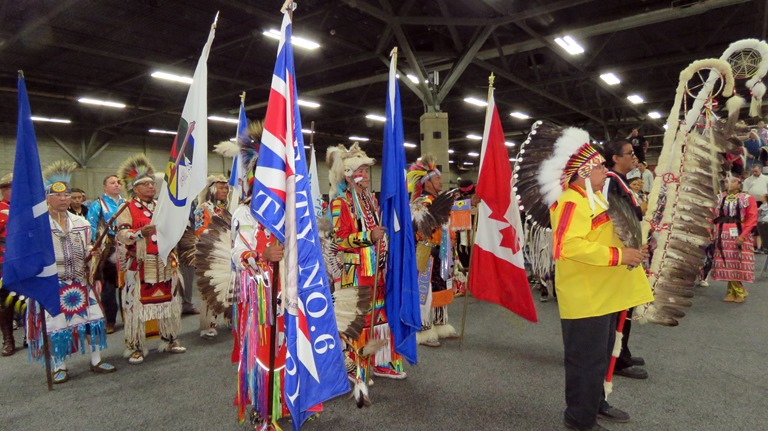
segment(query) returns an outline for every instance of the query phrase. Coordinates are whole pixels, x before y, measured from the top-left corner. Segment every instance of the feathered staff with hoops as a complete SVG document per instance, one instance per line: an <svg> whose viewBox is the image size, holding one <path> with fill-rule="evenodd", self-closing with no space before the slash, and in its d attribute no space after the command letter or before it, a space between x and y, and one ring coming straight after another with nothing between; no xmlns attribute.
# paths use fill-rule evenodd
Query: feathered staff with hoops
<svg viewBox="0 0 768 431"><path fill-rule="evenodd" d="M734 81L730 65L723 60L708 59L695 61L681 72L675 100L667 122L668 128L664 136L664 143L656 169L656 176L649 198L649 205L643 222L644 238L650 231L652 246L652 257L648 273L649 280L654 291L654 303L635 310L636 318L674 327L685 314L682 308L691 307L695 281L704 263L705 249L709 244L714 225L710 215L715 207L726 160L722 155L739 151L741 142L732 135L743 99L732 96L725 105L729 113L728 119L718 119L714 113L715 99L718 95L730 96L733 92ZM680 122L680 118L696 118L692 127L686 120ZM698 104L699 99L706 99L706 103ZM712 75L720 77L713 81Z"/></svg>

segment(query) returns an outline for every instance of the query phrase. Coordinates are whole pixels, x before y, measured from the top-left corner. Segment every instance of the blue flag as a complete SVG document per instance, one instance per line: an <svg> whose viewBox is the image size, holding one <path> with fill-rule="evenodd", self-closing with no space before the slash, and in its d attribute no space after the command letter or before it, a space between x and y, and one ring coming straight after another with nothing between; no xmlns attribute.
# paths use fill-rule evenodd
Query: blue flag
<svg viewBox="0 0 768 431"><path fill-rule="evenodd" d="M37 145L24 78L20 75L18 79L18 103L19 107L16 149L14 166L13 191L7 228L5 259L3 266L3 288L31 298L39 303L52 317L60 314L59 284L49 218Z"/></svg>
<svg viewBox="0 0 768 431"><path fill-rule="evenodd" d="M251 211L257 221L269 229L284 246L285 283L282 287L282 299L285 306L284 325L287 351L283 392L285 402L292 416L293 430L297 431L312 414L309 410L322 402L350 391L337 325L314 214L299 111L291 39L291 18L286 10L281 27L281 34L264 125L258 162L255 172Z"/></svg>
<svg viewBox="0 0 768 431"><path fill-rule="evenodd" d="M239 185L238 180L245 178L245 173L243 167L240 166L239 155L236 155L233 160L230 178L228 184L233 187L237 187ZM239 112L237 131L237 139L239 139L246 136L248 125L247 118L245 114L244 101L241 100ZM240 198L239 193L236 199Z"/></svg>
<svg viewBox="0 0 768 431"><path fill-rule="evenodd" d="M399 85L396 79L396 52L391 62L387 94L382 163L381 192L380 204L383 224L389 237L389 252L387 259L385 306L396 351L413 364L417 364L417 351L416 334L421 328L421 323L415 251L415 241L411 219L410 202L405 179L405 171L406 165Z"/></svg>

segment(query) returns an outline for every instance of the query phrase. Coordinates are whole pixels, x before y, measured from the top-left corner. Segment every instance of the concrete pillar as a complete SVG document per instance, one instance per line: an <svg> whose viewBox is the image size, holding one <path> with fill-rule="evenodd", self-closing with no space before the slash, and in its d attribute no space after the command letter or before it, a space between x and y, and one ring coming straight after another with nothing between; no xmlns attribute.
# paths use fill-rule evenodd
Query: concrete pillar
<svg viewBox="0 0 768 431"><path fill-rule="evenodd" d="M448 183L454 179L450 169L448 151L449 147L448 116L448 112L426 112L420 118L420 147L421 155L429 154L435 157L439 168L443 176L444 188L447 189Z"/></svg>

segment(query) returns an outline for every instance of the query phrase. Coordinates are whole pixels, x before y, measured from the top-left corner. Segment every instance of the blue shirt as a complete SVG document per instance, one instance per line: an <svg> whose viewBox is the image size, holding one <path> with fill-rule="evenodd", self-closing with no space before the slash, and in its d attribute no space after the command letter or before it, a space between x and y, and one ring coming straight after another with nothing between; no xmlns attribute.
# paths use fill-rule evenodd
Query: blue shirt
<svg viewBox="0 0 768 431"><path fill-rule="evenodd" d="M125 201L121 196L117 202L107 194L103 194L100 198L93 201L88 209L88 215L87 219L92 227L92 236L91 241L94 242L97 236L97 231L99 220L103 219L105 223L110 219ZM111 236L115 234L111 227L108 227L108 232Z"/></svg>
<svg viewBox="0 0 768 431"><path fill-rule="evenodd" d="M748 139L744 141L744 145L748 153L758 159L759 154L759 150L762 145L760 139Z"/></svg>

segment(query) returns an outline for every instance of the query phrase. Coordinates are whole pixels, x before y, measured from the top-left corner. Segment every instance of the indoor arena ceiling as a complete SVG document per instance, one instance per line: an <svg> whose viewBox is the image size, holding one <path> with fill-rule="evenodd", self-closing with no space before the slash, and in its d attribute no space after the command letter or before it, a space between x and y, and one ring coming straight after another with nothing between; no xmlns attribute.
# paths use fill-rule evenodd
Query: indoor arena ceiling
<svg viewBox="0 0 768 431"><path fill-rule="evenodd" d="M456 166L469 159L466 153L478 149L480 144L466 135L482 133L484 109L466 102L464 98L486 99L489 73L496 74L496 101L509 142L518 141L536 118L587 128L597 140L628 133L631 128L640 127L644 135L658 135L672 103L679 71L693 60L720 56L730 42L745 38L765 38L768 12L764 1L730 0L552 0L300 0L294 15L294 35L319 43L317 50L295 48L297 81L300 98L320 104L317 108L301 107L305 129L314 120L319 152L354 135L371 138L364 146L373 155L380 154L382 124L365 116L384 112L389 51L398 45L400 75L402 100L406 141L418 143L420 115L429 111L448 111L451 147ZM29 0L0 2L0 126L4 135L16 133L16 70L24 69L33 112L36 116L71 120L70 124L36 123L36 130L53 138L78 136L89 144L81 156L84 161L118 137L139 135L155 141L148 129L175 130L189 85L151 78L155 70L191 77L215 13L221 11L209 62L209 115L236 117L240 93L246 92L247 115L254 120L264 116L277 42L263 33L280 27L282 1L200 0ZM211 121L209 125L211 143L234 136L234 125ZM571 36L585 51L572 56L555 43L555 38ZM82 97L113 100L126 104L123 110L78 103ZM622 82L611 87L599 77L606 72L613 72ZM632 104L626 96L640 94L645 103ZM511 118L512 111L527 114L531 119ZM418 149L409 149L409 160L416 159ZM661 119L649 118L649 112L661 113Z"/></svg>

